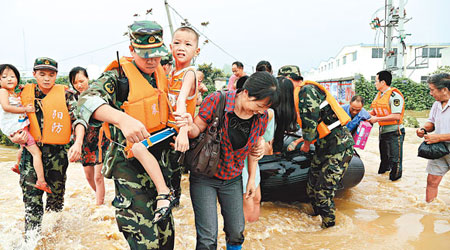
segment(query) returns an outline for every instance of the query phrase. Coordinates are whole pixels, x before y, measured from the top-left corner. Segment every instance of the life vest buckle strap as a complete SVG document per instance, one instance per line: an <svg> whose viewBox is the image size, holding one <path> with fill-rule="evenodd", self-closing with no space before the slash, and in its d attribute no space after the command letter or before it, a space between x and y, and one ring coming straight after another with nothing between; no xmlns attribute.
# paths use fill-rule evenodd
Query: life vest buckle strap
<svg viewBox="0 0 450 250"><path fill-rule="evenodd" d="M322 109L326 106L330 104L327 102L329 101L325 100L320 104L319 108Z"/></svg>
<svg viewBox="0 0 450 250"><path fill-rule="evenodd" d="M330 131L337 127L339 127L341 125L340 120L337 120L337 121L327 126Z"/></svg>

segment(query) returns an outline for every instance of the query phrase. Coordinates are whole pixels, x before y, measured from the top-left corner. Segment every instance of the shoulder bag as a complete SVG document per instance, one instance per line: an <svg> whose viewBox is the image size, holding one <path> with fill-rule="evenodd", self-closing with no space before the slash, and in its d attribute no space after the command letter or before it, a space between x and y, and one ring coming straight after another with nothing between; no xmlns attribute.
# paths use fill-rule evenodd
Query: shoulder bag
<svg viewBox="0 0 450 250"><path fill-rule="evenodd" d="M190 140L189 150L185 153L184 164L187 169L194 173L201 174L212 178L218 171L218 167L220 158L221 145L221 136L220 129L223 124L223 120L226 96L225 91L220 91L220 97L219 102L213 115L212 121L205 130L196 138Z"/></svg>

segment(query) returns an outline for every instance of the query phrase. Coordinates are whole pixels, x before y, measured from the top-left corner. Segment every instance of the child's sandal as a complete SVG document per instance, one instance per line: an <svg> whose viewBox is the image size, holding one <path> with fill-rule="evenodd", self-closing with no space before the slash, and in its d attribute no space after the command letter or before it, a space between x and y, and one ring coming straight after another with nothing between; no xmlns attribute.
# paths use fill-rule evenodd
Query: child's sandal
<svg viewBox="0 0 450 250"><path fill-rule="evenodd" d="M161 207L156 209L154 218L152 222L152 223L156 223L166 218L170 213L172 209L175 205L177 203L178 199L175 195L175 191L172 189L170 189L169 193L165 194L158 194L156 198L156 202L160 200L167 200L170 202L169 205Z"/></svg>

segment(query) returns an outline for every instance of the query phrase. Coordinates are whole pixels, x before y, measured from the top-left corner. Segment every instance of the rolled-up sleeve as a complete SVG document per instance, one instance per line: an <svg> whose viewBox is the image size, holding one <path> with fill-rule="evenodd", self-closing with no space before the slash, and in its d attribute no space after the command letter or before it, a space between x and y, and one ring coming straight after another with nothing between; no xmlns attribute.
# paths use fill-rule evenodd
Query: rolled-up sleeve
<svg viewBox="0 0 450 250"><path fill-rule="evenodd" d="M433 104L433 105L429 113L429 117L427 121L432 123L435 124L435 119L436 113L438 109L437 105L440 105L440 102L436 101Z"/></svg>
<svg viewBox="0 0 450 250"><path fill-rule="evenodd" d="M209 94L203 101L199 109L198 116L204 121L208 124L211 123L211 120L215 111L217 105L220 98L220 92L215 92L210 94Z"/></svg>
<svg viewBox="0 0 450 250"><path fill-rule="evenodd" d="M114 71L110 71L103 73L101 77L93 83L91 84L90 88L83 93L80 97L78 101L77 108L77 116L80 121L95 127L101 126L102 122L92 118L93 113L101 106L106 104L111 105L115 99L116 87L117 78ZM114 107L112 108L120 109L120 107Z"/></svg>
<svg viewBox="0 0 450 250"><path fill-rule="evenodd" d="M91 119L92 114L101 106L108 103L105 100L97 96L90 96L92 97L87 97L83 100L84 102L78 104L79 108L79 116L80 120L81 120L88 124ZM92 119L92 122L96 124L95 119ZM82 101L82 99L79 100Z"/></svg>

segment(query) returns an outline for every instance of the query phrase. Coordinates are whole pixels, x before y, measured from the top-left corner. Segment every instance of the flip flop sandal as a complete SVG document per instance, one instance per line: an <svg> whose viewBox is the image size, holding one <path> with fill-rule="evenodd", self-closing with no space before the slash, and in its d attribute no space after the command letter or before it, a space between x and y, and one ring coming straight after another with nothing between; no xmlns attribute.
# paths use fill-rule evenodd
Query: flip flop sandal
<svg viewBox="0 0 450 250"><path fill-rule="evenodd" d="M153 223L155 224L164 219L166 219L172 209L175 205L177 203L178 199L175 195L175 191L172 189L170 189L169 193L165 194L158 194L156 198L156 201L163 200L167 200L170 202L169 205L161 207L156 209L154 218L152 222ZM161 216L157 217L158 213Z"/></svg>
<svg viewBox="0 0 450 250"><path fill-rule="evenodd" d="M12 171L20 175L20 172L18 164L15 164L14 167L11 168Z"/></svg>
<svg viewBox="0 0 450 250"><path fill-rule="evenodd" d="M52 193L51 189L50 188L46 182L43 182L37 181L35 185L33 186L36 188L44 191L48 193Z"/></svg>

